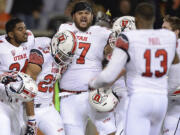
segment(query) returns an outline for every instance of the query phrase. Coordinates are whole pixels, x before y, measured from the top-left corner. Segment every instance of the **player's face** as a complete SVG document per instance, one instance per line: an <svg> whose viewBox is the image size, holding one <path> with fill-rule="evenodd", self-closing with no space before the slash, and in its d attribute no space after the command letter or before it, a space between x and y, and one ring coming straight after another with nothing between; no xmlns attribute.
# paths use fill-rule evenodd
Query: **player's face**
<svg viewBox="0 0 180 135"><path fill-rule="evenodd" d="M172 28L169 22L164 21L162 25L162 28L167 29L172 31Z"/></svg>
<svg viewBox="0 0 180 135"><path fill-rule="evenodd" d="M172 28L170 23L165 21L164 21L162 25L162 28L167 29L172 31L176 34L176 38L180 38L178 37L179 35L179 30L173 30L173 28Z"/></svg>
<svg viewBox="0 0 180 135"><path fill-rule="evenodd" d="M26 29L27 31L25 24L22 22L18 23L17 22L16 26L13 31L13 38L16 43L20 44L26 42L27 42L28 35Z"/></svg>
<svg viewBox="0 0 180 135"><path fill-rule="evenodd" d="M80 29L82 31L86 31L92 23L93 17L93 15L90 11L86 10L82 10L77 12L73 15L73 19L75 23L75 24L79 30Z"/></svg>

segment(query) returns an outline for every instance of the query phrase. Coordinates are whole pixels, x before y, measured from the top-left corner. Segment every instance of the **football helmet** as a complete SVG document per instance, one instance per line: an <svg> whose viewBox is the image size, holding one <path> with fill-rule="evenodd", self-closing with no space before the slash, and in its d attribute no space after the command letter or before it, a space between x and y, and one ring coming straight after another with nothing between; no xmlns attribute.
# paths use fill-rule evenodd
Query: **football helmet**
<svg viewBox="0 0 180 135"><path fill-rule="evenodd" d="M112 49L113 47L114 49L115 45L117 39L118 33L115 31L113 31L110 35L108 41L108 42Z"/></svg>
<svg viewBox="0 0 180 135"><path fill-rule="evenodd" d="M8 83L9 84L5 85L6 93L9 97L10 98L15 98L19 99L24 102L27 102L33 100L36 95L37 95L38 89L38 88L35 81L28 75L24 73L20 72L17 73L16 81Z"/></svg>
<svg viewBox="0 0 180 135"><path fill-rule="evenodd" d="M105 27L110 28L112 27L111 18L112 18L111 14L109 10L108 9L106 13L105 13L101 11L98 11L97 13L96 20L95 24L98 25Z"/></svg>
<svg viewBox="0 0 180 135"><path fill-rule="evenodd" d="M70 31L66 30L61 32L58 31L53 37L51 41L51 53L56 63L60 65L67 65L71 63L72 61L72 59L76 49L77 43L76 37L74 33Z"/></svg>
<svg viewBox="0 0 180 135"><path fill-rule="evenodd" d="M119 34L122 32L126 32L131 30L135 30L136 29L135 22L135 18L132 16L125 16L118 18L113 24L113 28L112 26L113 31L115 31Z"/></svg>
<svg viewBox="0 0 180 135"><path fill-rule="evenodd" d="M112 91L112 89L108 88L98 88L100 89L90 91L89 94L89 102L92 107L96 109L96 111L101 112L109 112L113 110L116 106L118 102L118 98L116 97Z"/></svg>

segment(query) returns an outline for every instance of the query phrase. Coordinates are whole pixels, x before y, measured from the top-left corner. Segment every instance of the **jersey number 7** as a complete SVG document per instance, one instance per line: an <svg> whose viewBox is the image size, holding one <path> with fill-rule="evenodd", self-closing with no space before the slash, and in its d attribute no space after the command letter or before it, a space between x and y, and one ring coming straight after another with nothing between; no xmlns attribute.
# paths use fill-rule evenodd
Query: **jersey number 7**
<svg viewBox="0 0 180 135"><path fill-rule="evenodd" d="M83 49L81 53L79 58L77 59L76 63L79 64L85 64L85 57L90 47L90 43L86 43L80 42L79 45L78 49L79 47L79 49Z"/></svg>

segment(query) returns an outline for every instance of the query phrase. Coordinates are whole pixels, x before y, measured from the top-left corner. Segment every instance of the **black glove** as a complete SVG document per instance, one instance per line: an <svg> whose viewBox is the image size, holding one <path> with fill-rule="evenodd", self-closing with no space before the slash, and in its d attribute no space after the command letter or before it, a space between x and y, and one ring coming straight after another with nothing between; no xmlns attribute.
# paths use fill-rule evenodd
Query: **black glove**
<svg viewBox="0 0 180 135"><path fill-rule="evenodd" d="M12 72L8 73L10 72L5 72L5 73L0 75L0 82L6 85L11 82L15 82L17 79L16 80L17 74L16 73L18 72Z"/></svg>
<svg viewBox="0 0 180 135"><path fill-rule="evenodd" d="M15 82L17 80L10 76L5 76L4 78L3 76L1 83L5 84L6 85L11 82Z"/></svg>
<svg viewBox="0 0 180 135"><path fill-rule="evenodd" d="M25 135L37 135L37 130L36 123L35 119L29 119L28 121L26 130Z"/></svg>

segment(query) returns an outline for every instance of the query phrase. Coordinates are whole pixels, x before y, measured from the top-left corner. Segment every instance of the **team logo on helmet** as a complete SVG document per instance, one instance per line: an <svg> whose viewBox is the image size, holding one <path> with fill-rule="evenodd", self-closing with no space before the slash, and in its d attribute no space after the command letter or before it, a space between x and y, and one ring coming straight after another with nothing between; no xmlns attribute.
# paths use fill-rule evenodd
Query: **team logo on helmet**
<svg viewBox="0 0 180 135"><path fill-rule="evenodd" d="M58 38L60 42L60 43L64 43L67 38L67 34L66 36L63 32L62 35L61 34Z"/></svg>
<svg viewBox="0 0 180 135"><path fill-rule="evenodd" d="M120 25L120 26L125 27L126 27L127 23L128 25L129 20L122 20L121 24Z"/></svg>
<svg viewBox="0 0 180 135"><path fill-rule="evenodd" d="M136 29L135 22L135 18L131 16L125 16L118 18L113 24L113 31L115 31L119 34L122 32L126 32L131 30L135 30Z"/></svg>
<svg viewBox="0 0 180 135"><path fill-rule="evenodd" d="M97 93L92 96L92 101L96 104L100 104L106 100L108 96L109 95L105 95L103 96L99 93Z"/></svg>
<svg viewBox="0 0 180 135"><path fill-rule="evenodd" d="M105 112L112 111L116 106L118 102L118 100L116 96L112 93L112 89L108 89L100 88L101 89L94 90L89 92L89 102L91 106L99 112Z"/></svg>

